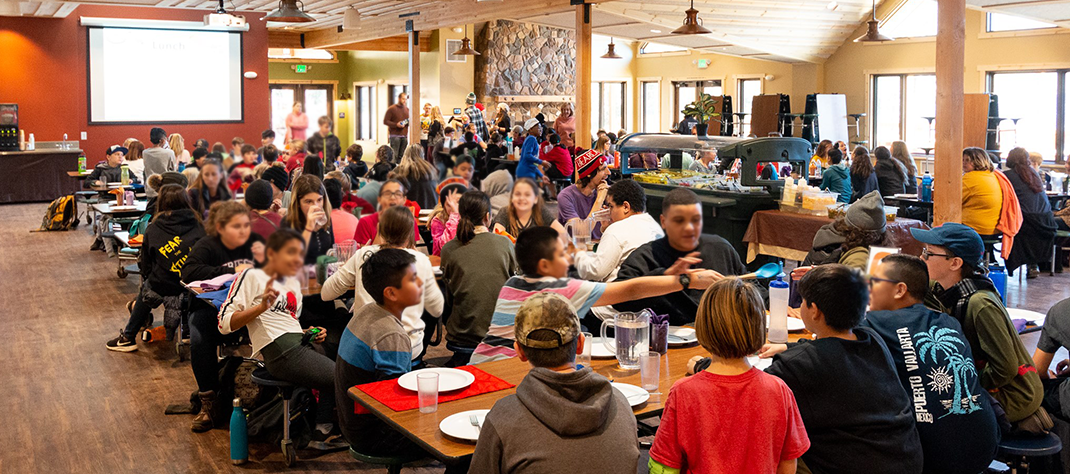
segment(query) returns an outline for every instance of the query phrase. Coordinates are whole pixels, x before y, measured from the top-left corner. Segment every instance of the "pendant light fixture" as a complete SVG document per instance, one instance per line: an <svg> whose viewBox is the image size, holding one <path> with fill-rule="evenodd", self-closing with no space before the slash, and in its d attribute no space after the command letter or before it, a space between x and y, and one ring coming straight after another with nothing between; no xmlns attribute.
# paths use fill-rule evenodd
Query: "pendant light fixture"
<svg viewBox="0 0 1070 474"><path fill-rule="evenodd" d="M361 19L360 12L355 7L351 6L345 10L343 18L343 31L355 30L360 28L360 23Z"/></svg>
<svg viewBox="0 0 1070 474"><path fill-rule="evenodd" d="M303 11L303 4L297 0L280 0L278 8L264 17L264 20L274 22L285 22L296 23L313 22L317 20Z"/></svg>
<svg viewBox="0 0 1070 474"><path fill-rule="evenodd" d="M710 34L712 31L702 26L698 15L699 11L694 8L694 0L691 0L691 7L684 12L686 16L683 25L672 32L672 34L681 35Z"/></svg>
<svg viewBox="0 0 1070 474"><path fill-rule="evenodd" d="M612 36L606 53L599 58L606 59L622 59L622 57L618 55L615 51L615 45Z"/></svg>
<svg viewBox="0 0 1070 474"><path fill-rule="evenodd" d="M462 44L460 48L451 54L455 55L476 56L481 54L477 51L471 47L471 40L467 36L467 24L464 30L465 35L462 40Z"/></svg>
<svg viewBox="0 0 1070 474"><path fill-rule="evenodd" d="M881 34L879 30L879 23L876 17L876 0L873 0L873 4L872 19L867 22L868 28L866 34L855 39L854 42L885 42L894 41L894 38Z"/></svg>

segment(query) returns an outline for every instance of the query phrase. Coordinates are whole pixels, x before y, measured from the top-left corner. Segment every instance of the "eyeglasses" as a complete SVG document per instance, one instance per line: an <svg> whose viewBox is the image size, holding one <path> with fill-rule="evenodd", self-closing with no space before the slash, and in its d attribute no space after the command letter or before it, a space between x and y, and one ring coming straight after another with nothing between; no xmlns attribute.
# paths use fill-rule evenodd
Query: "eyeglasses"
<svg viewBox="0 0 1070 474"><path fill-rule="evenodd" d="M945 254L931 252L928 248L924 248L921 255L922 259L927 261L932 256L937 256L946 258L950 258L954 257L953 255L944 253Z"/></svg>
<svg viewBox="0 0 1070 474"><path fill-rule="evenodd" d="M901 281L889 279L875 277L871 276L869 279L868 283L871 289L875 282L886 282L890 283L895 284L901 283Z"/></svg>
<svg viewBox="0 0 1070 474"><path fill-rule="evenodd" d="M386 197L403 198L406 194L400 191L396 191L398 192L386 192L380 193L381 198L382 197Z"/></svg>

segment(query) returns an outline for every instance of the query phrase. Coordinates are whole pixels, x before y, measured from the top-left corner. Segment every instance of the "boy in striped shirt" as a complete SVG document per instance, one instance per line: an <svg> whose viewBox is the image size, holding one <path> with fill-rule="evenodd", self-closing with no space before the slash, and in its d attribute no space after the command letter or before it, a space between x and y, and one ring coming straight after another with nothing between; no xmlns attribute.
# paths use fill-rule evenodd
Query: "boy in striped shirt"
<svg viewBox="0 0 1070 474"><path fill-rule="evenodd" d="M340 428L346 440L360 453L376 456L392 456L421 451L400 433L392 429L361 406L355 404L347 392L353 386L383 380L395 379L408 372L411 366L411 347L408 335L400 323L401 314L405 308L419 303L422 299L423 284L416 272L415 257L402 249L383 249L369 256L361 267L363 286L375 301L366 305L353 315L341 337L335 368L335 394Z"/></svg>
<svg viewBox="0 0 1070 474"><path fill-rule="evenodd" d="M723 276L712 270L689 270L685 264L674 265L662 275L645 276L622 282L601 283L568 278L567 274L571 260L556 230L545 226L528 228L516 240L515 251L522 275L509 278L500 292L488 332L471 357L471 364L516 357L514 346L514 324L518 310L526 298L541 292L554 292L566 298L582 318L591 307L609 305L631 300L664 295L685 289L705 289Z"/></svg>

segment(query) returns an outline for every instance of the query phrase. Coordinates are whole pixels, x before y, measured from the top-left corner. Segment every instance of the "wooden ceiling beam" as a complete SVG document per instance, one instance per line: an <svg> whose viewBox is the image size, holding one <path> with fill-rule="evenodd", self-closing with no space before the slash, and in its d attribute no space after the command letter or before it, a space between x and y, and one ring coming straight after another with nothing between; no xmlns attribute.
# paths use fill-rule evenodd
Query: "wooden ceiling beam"
<svg viewBox="0 0 1070 474"><path fill-rule="evenodd" d="M52 16L55 18L65 18L71 14L78 6L77 3L68 2L64 2L61 6Z"/></svg>
<svg viewBox="0 0 1070 474"><path fill-rule="evenodd" d="M362 18L361 28L355 31L338 33L336 29L320 29L306 33L306 45L310 47L329 48L340 45L392 36L404 33L406 20L412 20L417 31L427 31L506 18L572 11L575 7L570 5L570 0L528 0L524 2L480 2L476 0L451 0L447 2L437 1L426 4L418 10L418 15L401 18L392 12L369 18ZM613 0L586 0L590 3L605 3Z"/></svg>

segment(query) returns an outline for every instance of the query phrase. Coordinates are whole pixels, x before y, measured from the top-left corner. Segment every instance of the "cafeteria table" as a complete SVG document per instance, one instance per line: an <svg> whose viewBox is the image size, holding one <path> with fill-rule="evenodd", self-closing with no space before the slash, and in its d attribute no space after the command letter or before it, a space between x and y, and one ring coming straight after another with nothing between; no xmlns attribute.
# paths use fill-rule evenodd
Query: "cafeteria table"
<svg viewBox="0 0 1070 474"><path fill-rule="evenodd" d="M795 261L803 261L812 247L814 237L821 227L832 222L828 217L787 212L776 210L765 210L754 213L743 240L748 243L747 263L754 261L758 254L767 255ZM910 235L910 228L929 228L919 220L898 217L894 222L888 222L886 228L891 237L892 243L906 253L913 255L921 255L922 245Z"/></svg>
<svg viewBox="0 0 1070 474"><path fill-rule="evenodd" d="M348 392L351 398L445 464L454 464L474 452L475 444L452 440L439 430L439 423L450 415L470 410L489 409L500 399L515 393L515 387L447 402L440 402L435 413L423 414L417 409L397 412L355 387L351 387ZM659 394L655 393L644 403L633 408L633 412L638 419L651 418L661 414L670 389L675 382L686 376L686 364L693 356L709 356L698 344L686 347L669 349L667 355L663 356L660 369ZM529 364L517 358L506 359L473 366L514 385L519 384L531 369ZM640 374L638 370L625 371L619 368L616 359L592 359L592 369L614 382L640 385ZM789 335L791 342L810 337L809 333L803 332Z"/></svg>

